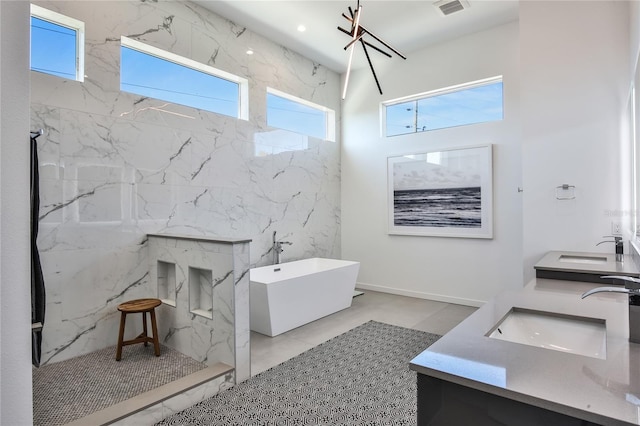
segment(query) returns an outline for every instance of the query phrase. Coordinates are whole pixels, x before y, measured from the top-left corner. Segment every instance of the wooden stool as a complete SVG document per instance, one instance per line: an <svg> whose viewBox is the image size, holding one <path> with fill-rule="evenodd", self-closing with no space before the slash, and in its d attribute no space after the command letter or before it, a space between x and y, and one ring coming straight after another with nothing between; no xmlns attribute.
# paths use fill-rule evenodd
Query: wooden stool
<svg viewBox="0 0 640 426"><path fill-rule="evenodd" d="M117 308L121 313L121 317L118 342L117 347L116 360L120 361L122 353L122 347L130 344L143 343L146 347L148 342L154 342L155 356L160 356L160 351L155 312L155 308L163 303L158 299L148 298L133 300L122 303ZM143 333L131 340L123 341L125 327L126 317L128 313L142 313L143 325ZM147 328L146 313L150 313L153 337L149 337L147 333Z"/></svg>

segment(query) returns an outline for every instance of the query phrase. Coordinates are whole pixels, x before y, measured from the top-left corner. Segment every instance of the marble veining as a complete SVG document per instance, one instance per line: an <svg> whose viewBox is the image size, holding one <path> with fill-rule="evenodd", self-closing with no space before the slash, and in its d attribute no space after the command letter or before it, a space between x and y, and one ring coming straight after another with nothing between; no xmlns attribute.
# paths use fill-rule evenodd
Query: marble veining
<svg viewBox="0 0 640 426"><path fill-rule="evenodd" d="M40 6L86 22L85 82L77 82L35 72L31 72L31 127L45 129L38 141L41 197L39 245L47 291L47 314L43 335L43 362L55 362L116 344L118 323L117 305L125 300L158 294L148 273L147 234L161 233L247 237L253 241L248 264L232 265L237 297L221 308L217 319L223 337L211 339L206 326L195 321L194 332L198 339L211 343L211 348L198 350L202 357L232 357L229 348L230 336L235 336L235 344L248 348L249 322L229 325L230 312L248 306L248 269L270 263L271 234L275 230L293 243L282 256L290 261L310 256L340 258L340 144L269 128L266 124L266 91L269 86L341 112L338 74L192 3L175 1L143 2L130 0L85 2L35 1ZM119 91L120 39L122 35L249 79L249 120L242 120ZM193 337L185 338L186 322L163 329L164 337L182 344ZM230 365L247 363L246 359L227 360ZM245 52L248 44L257 52L250 57ZM229 291L226 279L220 286ZM176 283L181 293L185 284Z"/></svg>

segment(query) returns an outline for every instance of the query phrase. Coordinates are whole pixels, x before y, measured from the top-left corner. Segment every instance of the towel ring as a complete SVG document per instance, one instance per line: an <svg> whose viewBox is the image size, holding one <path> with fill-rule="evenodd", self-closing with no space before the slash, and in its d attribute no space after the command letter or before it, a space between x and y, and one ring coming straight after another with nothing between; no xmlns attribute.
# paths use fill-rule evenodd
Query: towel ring
<svg viewBox="0 0 640 426"><path fill-rule="evenodd" d="M575 185L564 184L556 187L556 199L559 200L571 200L576 198L575 195ZM568 194L565 193L568 192Z"/></svg>

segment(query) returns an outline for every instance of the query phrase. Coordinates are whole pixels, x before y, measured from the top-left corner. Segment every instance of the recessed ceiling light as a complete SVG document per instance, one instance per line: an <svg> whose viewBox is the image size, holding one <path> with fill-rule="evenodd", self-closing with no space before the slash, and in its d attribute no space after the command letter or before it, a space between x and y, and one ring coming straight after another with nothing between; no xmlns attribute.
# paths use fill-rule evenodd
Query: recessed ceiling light
<svg viewBox="0 0 640 426"><path fill-rule="evenodd" d="M303 32L306 31L306 27L304 25L300 24L301 25L298 25L297 29L299 32Z"/></svg>
<svg viewBox="0 0 640 426"><path fill-rule="evenodd" d="M253 55L254 53L254 51L253 50L249 48L246 52L247 55Z"/></svg>

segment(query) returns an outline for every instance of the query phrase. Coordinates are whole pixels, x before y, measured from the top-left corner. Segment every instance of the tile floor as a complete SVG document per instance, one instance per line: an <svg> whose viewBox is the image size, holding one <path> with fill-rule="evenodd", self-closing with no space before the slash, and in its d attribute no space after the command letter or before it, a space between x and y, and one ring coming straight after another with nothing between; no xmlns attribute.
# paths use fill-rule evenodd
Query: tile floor
<svg viewBox="0 0 640 426"><path fill-rule="evenodd" d="M442 335L454 327L478 308L389 294L366 290L363 294L354 298L351 308L347 309L274 337L265 336L255 332L251 332L251 342L252 376L283 362L317 345L368 321L372 320Z"/></svg>

